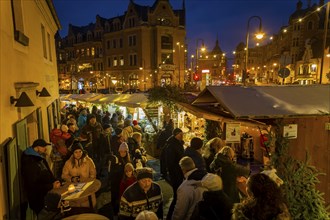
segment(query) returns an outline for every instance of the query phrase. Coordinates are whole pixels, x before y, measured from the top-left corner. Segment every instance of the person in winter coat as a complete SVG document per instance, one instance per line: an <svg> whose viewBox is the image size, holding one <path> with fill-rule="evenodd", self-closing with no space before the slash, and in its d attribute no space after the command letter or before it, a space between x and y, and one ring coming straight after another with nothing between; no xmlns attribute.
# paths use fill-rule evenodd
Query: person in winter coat
<svg viewBox="0 0 330 220"><path fill-rule="evenodd" d="M237 177L239 177L243 176L248 177L250 173L250 170L245 167L239 165L235 163L234 162L235 158L235 154L234 150L230 147L226 146L221 149L219 153L217 153L215 158L213 162L211 163L210 167L212 171L218 174L221 178L223 182L223 189L224 191L232 201L234 203L240 202L239 194L238 189L236 185L237 181Z"/></svg>
<svg viewBox="0 0 330 220"><path fill-rule="evenodd" d="M80 135L81 130L87 123L87 111L86 109L82 109L79 115L77 124L79 129L78 132Z"/></svg>
<svg viewBox="0 0 330 220"><path fill-rule="evenodd" d="M200 138L196 137L193 137L190 142L190 146L186 148L184 152L184 156L188 156L192 158L195 164L196 168L197 168L201 170L206 170L206 164L204 158L202 157L201 150L203 146L203 142Z"/></svg>
<svg viewBox="0 0 330 220"><path fill-rule="evenodd" d="M83 149L82 145L78 142L75 142L72 147L72 154L69 160L67 160L63 168L62 177L65 181L70 183L70 182L74 183L81 182L88 182L96 179L96 169L93 161L87 154ZM70 206L81 207L89 207L89 205L88 198L82 198L82 199L69 203L72 205ZM94 206L96 203L95 193L92 197L93 203Z"/></svg>
<svg viewBox="0 0 330 220"><path fill-rule="evenodd" d="M32 146L28 148L22 153L21 162L21 173L23 180L23 184L24 190L27 196L28 202L31 209L37 214L43 209L44 205L44 199L48 191L49 191L55 188L59 188L61 184L60 181L56 180L53 174L50 169L48 164L44 157L46 156L47 149L46 146L51 144L42 139L38 139L33 142Z"/></svg>
<svg viewBox="0 0 330 220"><path fill-rule="evenodd" d="M138 121L137 120L133 120L133 132L138 132L142 134L142 129L138 123Z"/></svg>
<svg viewBox="0 0 330 220"><path fill-rule="evenodd" d="M173 135L167 140L165 152L166 154L166 167L168 172L170 185L172 186L173 192L173 199L168 212L167 219L171 219L172 214L174 209L177 198L177 190L183 180L183 174L179 164L180 159L182 158L184 154L183 139L183 133L181 129L177 128L173 130Z"/></svg>
<svg viewBox="0 0 330 220"><path fill-rule="evenodd" d="M153 182L153 169L144 167L136 170L137 172L137 182L136 182L128 188L126 189L121 198L120 203L120 207L119 220L134 220L141 211L148 210L156 213L158 218L161 219L163 218L163 203L162 192L160 187L157 183Z"/></svg>
<svg viewBox="0 0 330 220"><path fill-rule="evenodd" d="M117 215L119 211L119 206L120 196L119 198L120 190L120 184L122 179L124 175L124 170L125 166L127 163L131 163L128 146L126 142L124 142L119 146L118 153L119 151L119 156L113 155L111 156L110 161L110 176L109 174L111 189L111 202L113 207L114 215Z"/></svg>
<svg viewBox="0 0 330 220"><path fill-rule="evenodd" d="M111 137L110 141L111 145L111 150L114 155L119 156L119 150L118 152L119 147L124 141L122 135L122 129L118 128L116 128L114 133Z"/></svg>
<svg viewBox="0 0 330 220"><path fill-rule="evenodd" d="M165 146L166 143L168 139L172 136L173 128L173 123L169 123L165 126L164 130L161 131L158 137L156 146L160 151L160 173L161 173L163 178L166 179L167 177L166 159ZM172 120L169 121L172 122Z"/></svg>
<svg viewBox="0 0 330 220"><path fill-rule="evenodd" d="M133 132L132 137L128 138L128 142L127 143L129 147L130 154L131 156L132 162L135 168L137 167L136 164L140 162L143 165L141 166L146 166L147 159L146 156L146 150L141 146L142 142L142 134L138 132Z"/></svg>
<svg viewBox="0 0 330 220"><path fill-rule="evenodd" d="M133 133L133 129L132 122L130 119L125 119L124 124L124 128L122 129L122 133L123 139L126 143L127 142L129 137L131 137Z"/></svg>
<svg viewBox="0 0 330 220"><path fill-rule="evenodd" d="M276 182L274 181L268 176L265 174L260 173L250 176L247 182L247 186L248 198L241 203L235 204L233 210L232 220L250 220L254 219L263 220L267 220L271 219L276 220L290 220L291 218L287 207L281 190L278 186Z"/></svg>
<svg viewBox="0 0 330 220"><path fill-rule="evenodd" d="M96 177L96 171L94 163L92 159L87 155L86 151L84 151L82 145L78 142L74 142L73 146L72 147L72 154L69 160L67 160L63 168L62 177L66 182L75 182L76 178L79 177L80 182L88 182L94 180Z"/></svg>
<svg viewBox="0 0 330 220"><path fill-rule="evenodd" d="M136 182L136 175L134 167L131 163L127 163L124 168L124 174L120 184L120 190L119 197L121 197L125 190L131 185Z"/></svg>
<svg viewBox="0 0 330 220"><path fill-rule="evenodd" d="M177 199L173 213L172 220L189 220L194 210L195 205L202 199L203 192L207 190L206 188L201 186L197 186L198 181L199 181L208 173L204 170L201 170L196 167L194 162L192 158L185 156L178 162L184 175L185 180L181 184L177 190Z"/></svg>
<svg viewBox="0 0 330 220"><path fill-rule="evenodd" d="M107 112L106 110L105 114L102 119L102 125L109 124L111 124L111 120L110 115L111 115L108 110Z"/></svg>
<svg viewBox="0 0 330 220"><path fill-rule="evenodd" d="M206 165L207 172L211 172L210 167L210 165L214 159L215 155L225 146L225 141L218 137L214 137L216 138L213 138L206 143L202 149L202 155L205 161Z"/></svg>
<svg viewBox="0 0 330 220"><path fill-rule="evenodd" d="M202 186L206 187L208 190L203 192L203 199L196 205L193 213L190 220L213 220L217 219L226 220L230 220L232 215L231 211L233 207L233 203L232 203L230 198L224 193L222 189L223 187L221 178L215 174L209 173L200 181Z"/></svg>

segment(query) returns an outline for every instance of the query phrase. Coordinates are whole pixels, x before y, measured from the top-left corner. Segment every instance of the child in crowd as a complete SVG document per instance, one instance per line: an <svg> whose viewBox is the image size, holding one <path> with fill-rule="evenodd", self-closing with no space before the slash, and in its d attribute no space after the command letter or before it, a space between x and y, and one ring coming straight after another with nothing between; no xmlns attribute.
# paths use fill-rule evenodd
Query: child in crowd
<svg viewBox="0 0 330 220"><path fill-rule="evenodd" d="M124 168L124 173L122 181L121 179L120 188L120 197L121 197L125 190L131 185L135 182L136 182L136 175L134 167L132 164L133 163L127 163Z"/></svg>

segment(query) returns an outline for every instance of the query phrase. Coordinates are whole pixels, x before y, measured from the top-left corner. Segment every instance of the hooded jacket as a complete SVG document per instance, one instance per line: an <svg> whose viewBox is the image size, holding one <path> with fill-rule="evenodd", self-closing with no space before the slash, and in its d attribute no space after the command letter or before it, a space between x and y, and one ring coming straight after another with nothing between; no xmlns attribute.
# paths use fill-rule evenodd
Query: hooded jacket
<svg viewBox="0 0 330 220"><path fill-rule="evenodd" d="M44 198L48 191L52 189L55 178L49 167L47 161L37 152L31 147L28 147L23 153L21 159L21 174L23 178L23 184L28 200L31 209L38 213L43 209L44 203Z"/></svg>
<svg viewBox="0 0 330 220"><path fill-rule="evenodd" d="M188 177L182 183L179 187L177 191L177 199L176 203L172 217L172 220L189 220L192 214L197 203L202 200L204 191L207 191L207 188L203 187L198 184L203 177L207 174L205 170L199 170L196 168L187 173Z"/></svg>

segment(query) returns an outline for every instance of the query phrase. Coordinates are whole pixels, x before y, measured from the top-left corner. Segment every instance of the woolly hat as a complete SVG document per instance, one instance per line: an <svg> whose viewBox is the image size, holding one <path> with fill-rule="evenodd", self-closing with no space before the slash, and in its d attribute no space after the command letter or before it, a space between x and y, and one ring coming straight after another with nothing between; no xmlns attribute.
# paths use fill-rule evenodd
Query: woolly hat
<svg viewBox="0 0 330 220"><path fill-rule="evenodd" d="M49 211L57 211L59 207L59 203L61 200L61 195L57 193L52 192L48 192L45 197L44 202L44 208Z"/></svg>
<svg viewBox="0 0 330 220"><path fill-rule="evenodd" d="M137 180L142 180L140 179L148 178L153 179L153 174L152 169L147 167L142 167L144 168L138 168L136 169L137 175Z"/></svg>
<svg viewBox="0 0 330 220"><path fill-rule="evenodd" d="M72 154L75 150L79 149L83 151L83 147L80 142L74 142L71 148L71 150Z"/></svg>
<svg viewBox="0 0 330 220"><path fill-rule="evenodd" d="M196 150L198 150L203 147L203 142L200 138L196 137L195 137L191 139L190 143L190 147Z"/></svg>
<svg viewBox="0 0 330 220"><path fill-rule="evenodd" d="M42 147L46 147L47 145L51 145L51 144L46 142L46 141L42 139L38 139L34 141L32 146L31 147L33 148L38 146Z"/></svg>
<svg viewBox="0 0 330 220"><path fill-rule="evenodd" d="M175 128L172 133L173 135L174 136L179 135L177 134L184 132L179 128Z"/></svg>
<svg viewBox="0 0 330 220"><path fill-rule="evenodd" d="M105 130L112 127L110 124L104 124L103 127L104 131Z"/></svg>
<svg viewBox="0 0 330 220"><path fill-rule="evenodd" d="M122 134L122 129L120 128L116 128L115 130L115 134L118 136Z"/></svg>
<svg viewBox="0 0 330 220"><path fill-rule="evenodd" d="M222 190L223 187L222 180L218 175L210 173L209 173L205 175L201 181L202 186L206 188L211 191L217 191Z"/></svg>
<svg viewBox="0 0 330 220"><path fill-rule="evenodd" d="M128 146L126 142L124 142L120 144L118 151L127 151L128 153L129 149Z"/></svg>
<svg viewBox="0 0 330 220"><path fill-rule="evenodd" d="M138 121L137 120L133 120L133 125L137 125L138 123Z"/></svg>

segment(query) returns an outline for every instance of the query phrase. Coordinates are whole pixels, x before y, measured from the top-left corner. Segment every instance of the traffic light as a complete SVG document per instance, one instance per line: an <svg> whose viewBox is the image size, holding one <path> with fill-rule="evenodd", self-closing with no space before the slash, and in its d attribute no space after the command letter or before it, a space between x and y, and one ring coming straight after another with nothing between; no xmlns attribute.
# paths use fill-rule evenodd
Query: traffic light
<svg viewBox="0 0 330 220"><path fill-rule="evenodd" d="M195 73L194 73L193 77L194 81L199 81L200 79L200 78L199 74Z"/></svg>

